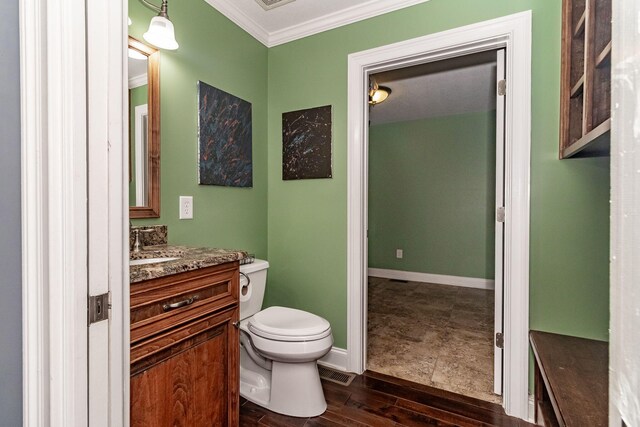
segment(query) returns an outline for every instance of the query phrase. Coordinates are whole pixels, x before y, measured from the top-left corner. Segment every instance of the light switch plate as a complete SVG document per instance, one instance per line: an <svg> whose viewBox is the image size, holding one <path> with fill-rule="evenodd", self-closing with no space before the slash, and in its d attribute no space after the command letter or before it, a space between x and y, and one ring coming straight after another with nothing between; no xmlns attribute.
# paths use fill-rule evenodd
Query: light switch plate
<svg viewBox="0 0 640 427"><path fill-rule="evenodd" d="M193 196L179 196L179 219L193 219Z"/></svg>
<svg viewBox="0 0 640 427"><path fill-rule="evenodd" d="M403 249L396 249L396 258L398 259L402 259L403 257Z"/></svg>

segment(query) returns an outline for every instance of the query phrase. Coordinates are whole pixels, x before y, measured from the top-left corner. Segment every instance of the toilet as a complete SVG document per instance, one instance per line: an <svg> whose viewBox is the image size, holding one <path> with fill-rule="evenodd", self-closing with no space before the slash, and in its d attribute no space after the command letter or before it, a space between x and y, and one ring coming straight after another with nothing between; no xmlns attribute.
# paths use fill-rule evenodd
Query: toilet
<svg viewBox="0 0 640 427"><path fill-rule="evenodd" d="M301 310L275 306L261 310L266 284L268 262L256 259L252 264L240 265L240 393L242 397L274 412L295 417L313 417L324 413L327 407L317 368L317 361L329 352L333 344L333 339L329 322L321 317Z"/></svg>

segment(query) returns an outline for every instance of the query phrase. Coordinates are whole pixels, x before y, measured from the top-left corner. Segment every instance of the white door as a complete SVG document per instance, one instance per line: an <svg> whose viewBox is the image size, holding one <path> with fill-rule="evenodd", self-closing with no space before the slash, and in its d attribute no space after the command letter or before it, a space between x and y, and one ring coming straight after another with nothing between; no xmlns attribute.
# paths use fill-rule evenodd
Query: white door
<svg viewBox="0 0 640 427"><path fill-rule="evenodd" d="M502 396L503 370L503 346L498 337L502 337L503 329L503 301L504 279L504 222L505 218L504 175L504 160L505 128L504 124L505 118L506 84L505 79L505 49L497 50L496 95L496 167L495 244L495 285L494 330L494 393Z"/></svg>
<svg viewBox="0 0 640 427"><path fill-rule="evenodd" d="M102 319L97 312L97 319L89 324L88 335L89 425L101 427L127 425L128 354L128 324L122 315L128 311L128 287L127 238L125 244L125 233L128 228L128 210L125 202L124 179L125 132L124 117L128 110L125 104L123 76L126 20L124 1L90 1L86 3L87 35L87 114L88 254L88 296L107 295L107 300L93 302L89 299L90 310L99 305L99 310L109 315Z"/></svg>

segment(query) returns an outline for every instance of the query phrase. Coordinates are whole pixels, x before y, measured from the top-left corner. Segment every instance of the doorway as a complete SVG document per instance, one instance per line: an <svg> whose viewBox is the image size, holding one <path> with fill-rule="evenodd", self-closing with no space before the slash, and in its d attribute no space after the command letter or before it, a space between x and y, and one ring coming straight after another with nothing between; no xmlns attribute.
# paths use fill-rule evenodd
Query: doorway
<svg viewBox="0 0 640 427"><path fill-rule="evenodd" d="M506 48L505 157L504 284L504 358L503 405L507 414L526 419L528 415L528 306L529 260L529 194L531 93L531 12L524 12L349 55L348 62L348 228L347 251L348 309L347 369L354 372L363 372L366 366L367 282L367 250L365 237L367 232L368 130L368 117L367 101L369 76L376 73L495 49Z"/></svg>
<svg viewBox="0 0 640 427"><path fill-rule="evenodd" d="M368 237L367 369L499 404L502 391L502 349L494 344L494 335L502 333L502 222L496 219L496 209L502 206L504 193L504 94L497 89L504 78L505 50L499 49L370 74L370 86L386 88L392 92L386 102L370 106L368 141Z"/></svg>

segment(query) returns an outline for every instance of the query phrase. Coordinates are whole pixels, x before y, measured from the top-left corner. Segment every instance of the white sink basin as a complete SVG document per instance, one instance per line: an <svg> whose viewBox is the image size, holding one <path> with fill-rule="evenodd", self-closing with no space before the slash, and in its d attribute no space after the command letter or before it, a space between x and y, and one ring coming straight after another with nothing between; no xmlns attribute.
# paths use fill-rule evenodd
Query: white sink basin
<svg viewBox="0 0 640 427"><path fill-rule="evenodd" d="M151 264L166 262L176 260L180 258L174 257L162 257L160 258L154 258L144 259L130 260L130 266L144 265Z"/></svg>

